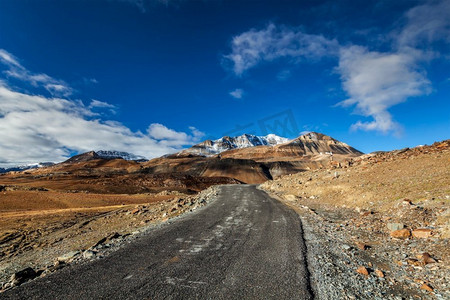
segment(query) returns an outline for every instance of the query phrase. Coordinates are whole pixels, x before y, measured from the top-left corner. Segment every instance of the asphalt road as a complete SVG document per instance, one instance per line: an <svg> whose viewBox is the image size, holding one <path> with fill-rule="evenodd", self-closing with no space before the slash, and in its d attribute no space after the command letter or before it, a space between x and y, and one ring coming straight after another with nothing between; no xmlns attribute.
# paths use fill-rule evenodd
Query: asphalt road
<svg viewBox="0 0 450 300"><path fill-rule="evenodd" d="M201 209L155 229L105 258L88 263L70 266L48 276L31 281L0 295L0 299L259 299L309 299L313 298L309 282L309 274L306 266L305 249L299 217L296 213L254 186L246 185L222 186L218 198Z"/></svg>

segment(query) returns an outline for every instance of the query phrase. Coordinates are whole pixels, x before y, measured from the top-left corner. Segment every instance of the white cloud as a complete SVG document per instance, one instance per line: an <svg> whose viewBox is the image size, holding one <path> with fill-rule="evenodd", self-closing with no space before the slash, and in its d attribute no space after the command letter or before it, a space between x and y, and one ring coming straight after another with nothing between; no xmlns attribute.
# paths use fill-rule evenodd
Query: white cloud
<svg viewBox="0 0 450 300"><path fill-rule="evenodd" d="M338 45L335 40L330 40L320 35L313 35L304 33L300 30L297 30L282 26L276 26L271 23L264 29L260 30L252 29L237 36L233 37L231 44L232 52L224 57L226 63L231 63L233 72L238 76L242 75L245 71L265 61L273 61L280 58L294 59L294 63L303 58L310 59L317 59L335 52Z"/></svg>
<svg viewBox="0 0 450 300"><path fill-rule="evenodd" d="M359 46L343 47L340 52L338 70L341 75L344 89L351 98L341 102L340 105L347 106L356 105L357 111L360 114L373 117L374 121L365 123L359 122L353 125L352 129L377 130L383 132L387 132L391 130L398 130L398 125L393 121L391 114L386 110L395 105L405 101L410 97L426 94L430 91L430 82L418 69L415 63L417 58L406 53L382 53L368 50Z"/></svg>
<svg viewBox="0 0 450 300"><path fill-rule="evenodd" d="M46 74L41 73L35 74L31 72L21 65L18 59L4 49L0 49L0 62L8 68L4 72L7 76L18 79L30 84L35 87L42 87L46 89L51 95L56 96L62 96L66 97L72 94L73 90L67 83L62 80L58 80L51 77Z"/></svg>
<svg viewBox="0 0 450 300"><path fill-rule="evenodd" d="M178 132L172 129L170 129L163 125L158 123L152 123L147 130L148 135L152 138L156 140L161 144L168 146L172 146L189 145L199 142L200 140L205 134L196 128L192 126L189 127L191 134L187 134L184 132Z"/></svg>
<svg viewBox="0 0 450 300"><path fill-rule="evenodd" d="M427 78L423 63L446 53L441 53L433 47L435 42L450 43L450 0L430 1L415 7L406 12L404 18L404 25L389 33L392 39L391 50L381 52L357 45L341 45L335 40L328 39L320 35L306 34L299 30L290 29L284 26L277 26L270 24L264 29L260 30L252 29L234 37L231 44L231 53L225 56L226 61L231 62L233 74L240 76L249 69L255 67L264 62L269 62L281 58L290 58L289 64L298 64L302 59L315 60L326 56L335 57L338 63L337 70L341 77L343 90L348 94L349 98L337 104L341 106L355 106L355 113L372 118L369 122L359 121L351 126L352 129L373 130L384 132L398 132L402 126L395 122L388 110L393 106L406 101L410 98L427 94L431 92L431 83ZM283 80L285 74L279 73L276 78Z"/></svg>
<svg viewBox="0 0 450 300"><path fill-rule="evenodd" d="M198 142L201 138L205 136L205 133L197 129L196 127L190 126L189 128L191 131L193 135L193 140L194 142Z"/></svg>
<svg viewBox="0 0 450 300"><path fill-rule="evenodd" d="M233 97L237 99L241 99L242 98L244 93L243 89L237 88L239 89L236 89L230 92L229 94Z"/></svg>
<svg viewBox="0 0 450 300"><path fill-rule="evenodd" d="M85 78L85 76L82 80L84 84L88 85L89 84L97 84L99 83L97 79L93 78Z"/></svg>
<svg viewBox="0 0 450 300"><path fill-rule="evenodd" d="M81 101L75 101L59 98L49 98L22 93L15 91L0 81L0 166L8 166L47 161L61 161L67 158L71 152L84 152L92 150L109 149L129 152L150 158L174 152L185 146L197 142L203 133L194 128L190 128L192 134L174 131L160 124L152 124L149 128L149 134L134 132L119 122L107 120L91 119L96 115L90 108L109 105L105 103L94 99L89 108L85 107Z"/></svg>
<svg viewBox="0 0 450 300"><path fill-rule="evenodd" d="M450 42L450 0L443 0L439 1L430 1L425 3L425 4L414 7L405 14L406 21L406 25L398 31L393 34L398 47L416 47L421 43L425 43L429 44L438 40L445 40L446 42Z"/></svg>
<svg viewBox="0 0 450 300"><path fill-rule="evenodd" d="M93 99L89 105L89 108L109 108L114 109L115 107L115 106L106 102L101 101Z"/></svg>
<svg viewBox="0 0 450 300"><path fill-rule="evenodd" d="M18 67L22 67L21 66L17 60L13 55L2 49L0 49L0 61L1 59L2 63L7 64Z"/></svg>
<svg viewBox="0 0 450 300"><path fill-rule="evenodd" d="M351 98L339 103L344 106L356 105L356 112L374 119L369 122L358 122L352 125L351 129L374 130L386 133L390 131L397 133L401 126L394 121L388 109L393 106L406 101L410 98L427 94L431 92L431 82L427 79L425 70L420 66L420 62L437 57L439 53L433 50L432 43L438 41L450 42L450 0L432 1L425 4L414 7L405 14L406 24L391 33L394 51L381 53L357 46L345 47L341 48L338 67L343 83L343 88Z"/></svg>
<svg viewBox="0 0 450 300"><path fill-rule="evenodd" d="M280 81L284 81L291 77L292 74L290 70L284 70L280 72L276 75L276 78Z"/></svg>

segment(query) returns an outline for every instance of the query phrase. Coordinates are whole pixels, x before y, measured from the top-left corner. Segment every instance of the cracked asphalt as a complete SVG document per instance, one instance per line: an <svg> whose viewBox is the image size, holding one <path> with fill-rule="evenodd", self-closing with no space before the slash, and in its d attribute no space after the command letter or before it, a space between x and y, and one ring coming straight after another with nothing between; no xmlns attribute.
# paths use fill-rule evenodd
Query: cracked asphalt
<svg viewBox="0 0 450 300"><path fill-rule="evenodd" d="M218 187L220 191L216 199L203 208L174 220L162 226L156 227L136 240L104 258L81 264L75 264L42 278L34 280L1 294L0 299L313 299L306 259L306 248L302 236L302 229L299 216L292 210L252 185L227 185Z"/></svg>

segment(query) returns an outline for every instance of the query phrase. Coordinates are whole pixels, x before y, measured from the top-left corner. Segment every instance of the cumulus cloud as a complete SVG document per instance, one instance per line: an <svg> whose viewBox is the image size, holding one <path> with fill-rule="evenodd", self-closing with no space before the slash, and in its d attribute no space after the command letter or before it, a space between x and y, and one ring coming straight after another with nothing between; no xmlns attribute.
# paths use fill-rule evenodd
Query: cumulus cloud
<svg viewBox="0 0 450 300"><path fill-rule="evenodd" d="M156 140L161 144L166 146L189 145L198 142L201 137L205 134L194 127L190 125L191 134L187 134L184 132L178 132L172 129L170 129L163 125L158 123L152 123L147 130L148 135L152 138Z"/></svg>
<svg viewBox="0 0 450 300"><path fill-rule="evenodd" d="M324 36L307 34L301 31L284 26L279 26L271 23L265 28L260 30L252 29L239 35L233 37L231 44L232 52L224 57L224 64L231 64L233 72L240 77L246 71L265 61L273 61L277 59L284 58L292 59L295 63L303 58L308 59L317 59L337 51L337 41L325 38Z"/></svg>
<svg viewBox="0 0 450 300"><path fill-rule="evenodd" d="M72 94L73 90L67 83L62 80L55 79L47 75L48 74L38 73L36 74L31 72L21 65L17 58L15 56L3 49L0 49L0 62L7 68L3 72L8 77L15 78L30 84L35 87L42 87L46 89L51 95L56 96L62 96L66 97Z"/></svg>
<svg viewBox="0 0 450 300"><path fill-rule="evenodd" d="M174 131L160 124L150 124L148 135L141 132L134 132L119 122L92 118L97 116L90 108L102 106L109 107L107 103L95 100L87 107L80 101L75 101L59 98L47 98L42 96L30 95L13 90L4 83L0 82L0 166L8 166L47 161L61 161L67 158L72 152L83 152L103 149L125 151L150 158L177 151L184 146L197 142L201 136L201 132L192 127L190 134Z"/></svg>
<svg viewBox="0 0 450 300"><path fill-rule="evenodd" d="M398 130L399 126L393 120L388 108L405 101L410 97L422 95L430 91L430 83L423 73L419 72L415 62L415 57L404 53L383 53L372 51L360 46L353 46L349 47L343 47L340 52L338 71L341 75L344 89L351 98L339 103L343 106L351 106L356 105L357 111L360 114L373 117L374 120L370 122L359 122L353 125L352 129L377 130L383 132L387 132L391 130Z"/></svg>
<svg viewBox="0 0 450 300"><path fill-rule="evenodd" d="M450 42L450 0L433 1L414 7L404 14L403 25L390 33L392 40L391 49L383 52L374 50L364 46L356 45L340 45L335 39L328 39L321 35L312 35L284 26L278 26L271 24L261 30L252 29L234 37L231 43L231 53L223 57L232 66L231 70L237 76L241 76L244 72L265 62L270 62L280 58L289 58L289 64L296 64L305 59L314 61L326 56L334 57L337 63L336 69L341 78L343 90L348 94L349 98L338 103L338 106L355 107L355 113L372 118L369 122L359 121L351 126L352 129L371 130L382 132L398 132L401 126L393 120L392 116L388 110L393 106L406 101L411 97L424 95L431 92L431 82L427 79L423 62L437 57L441 54L433 50L433 42ZM282 81L286 75L279 72L277 78Z"/></svg>
<svg viewBox="0 0 450 300"><path fill-rule="evenodd" d="M243 89L237 88L239 89L236 89L230 92L229 94L233 97L237 99L241 99L242 98L244 93Z"/></svg>

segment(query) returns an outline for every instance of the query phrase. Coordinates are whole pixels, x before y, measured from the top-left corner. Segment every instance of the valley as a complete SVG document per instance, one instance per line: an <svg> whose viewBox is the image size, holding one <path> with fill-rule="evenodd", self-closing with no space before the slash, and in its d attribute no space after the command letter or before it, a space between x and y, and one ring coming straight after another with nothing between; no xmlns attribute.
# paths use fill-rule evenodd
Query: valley
<svg viewBox="0 0 450 300"><path fill-rule="evenodd" d="M365 297L370 293L389 298L401 295L426 298L432 295L446 295L450 292L442 280L449 264L446 258L450 255L445 245L449 238L448 215L450 143L446 141L429 146L386 152L364 154L350 146L320 133L309 133L290 141L272 136L272 145L263 139L247 135L204 142L177 153L149 160L133 160L134 156L124 153L118 158L116 152L87 152L50 166L0 174L0 255L3 289L7 290L28 280L10 280L19 271L29 267L37 272L32 277L44 277L64 268L92 261L100 261L167 222L178 222L178 217L192 213L209 202L218 192L216 185L237 186L248 184L257 184L270 195L295 210L299 215L304 225L306 246L312 250L307 252L314 292L324 298L338 296L331 288L340 284L348 297ZM430 237L425 239L393 237L389 224L399 224L411 234L418 229L431 232ZM434 263L422 263L418 257L424 253L431 256ZM368 276L357 273L362 266L368 271ZM334 273L331 282L323 272ZM425 284L432 292L421 289Z"/></svg>

